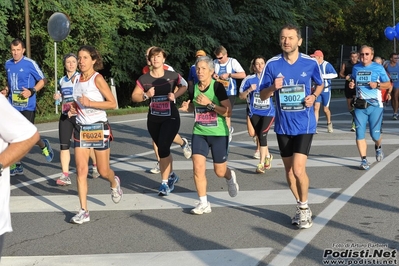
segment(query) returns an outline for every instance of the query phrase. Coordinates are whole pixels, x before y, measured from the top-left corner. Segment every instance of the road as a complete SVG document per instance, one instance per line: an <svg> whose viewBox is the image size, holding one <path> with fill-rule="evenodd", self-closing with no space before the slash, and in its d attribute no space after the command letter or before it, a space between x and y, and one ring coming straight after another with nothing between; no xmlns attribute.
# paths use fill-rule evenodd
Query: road
<svg viewBox="0 0 399 266"><path fill-rule="evenodd" d="M180 179L173 193L166 197L157 197L161 177L147 172L154 166L155 160L149 135L146 129L146 114L109 117L115 138L111 148L111 165L121 180L124 196L118 205L111 201L109 183L101 178L95 179L89 178L89 206L91 221L81 225L70 224L69 220L79 208L74 168L71 168L73 180L72 186L58 187L54 181L60 176L59 152L57 123L37 124L42 137L49 139L56 154L52 163L47 163L36 146L24 159L25 175L12 177L11 206L14 232L7 234L1 266L41 265L191 265L241 265L245 266L258 265L350 265L398 265L397 251L399 247L399 228L397 224L399 209L399 160L399 121L391 120L392 110L388 107L384 113L383 140L384 160L376 163L373 143L367 133L368 158L372 165L368 171L358 169L360 161L355 142L355 134L350 131L350 115L346 110L345 99L333 99L331 106L333 117L334 133L327 133L326 119L322 112L318 129L319 134L315 135L307 165L307 171L310 178L309 203L313 213L314 224L310 229L300 230L289 223L295 212L295 201L286 184L284 171L274 132L270 132L268 139L270 151L274 156L271 169L262 175L255 173L257 160L252 158L256 146L246 132L245 106L237 105L233 113L232 121L235 131L230 148L228 165L236 170L240 193L235 199L228 196L226 182L216 177L208 160L207 170L209 198L212 206L212 213L202 215L192 215L188 212L194 207L197 197L192 177L192 162L185 159L179 146L173 145L174 168ZM190 139L193 122L192 114L183 113L180 134Z"/></svg>

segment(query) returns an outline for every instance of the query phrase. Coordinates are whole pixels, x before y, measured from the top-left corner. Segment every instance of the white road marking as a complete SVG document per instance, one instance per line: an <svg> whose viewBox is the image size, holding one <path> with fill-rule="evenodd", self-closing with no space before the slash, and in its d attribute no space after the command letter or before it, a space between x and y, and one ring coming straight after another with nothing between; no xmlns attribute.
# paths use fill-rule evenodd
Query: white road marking
<svg viewBox="0 0 399 266"><path fill-rule="evenodd" d="M204 250L196 251L151 252L139 253L111 254L60 256L29 256L7 257L2 257L1 265L8 266L24 266L28 265L43 266L54 265L73 266L77 265L94 266L124 265L169 266L184 265L207 266L211 265L224 266L256 266L263 257L269 255L273 248L249 248L247 249Z"/></svg>
<svg viewBox="0 0 399 266"><path fill-rule="evenodd" d="M271 261L270 266L289 266L294 260L310 242L339 211L360 189L390 163L399 156L399 148L377 164L364 174L344 191L335 199L319 214L313 219L313 226L309 229L303 229L288 245L284 247L276 257Z"/></svg>
<svg viewBox="0 0 399 266"><path fill-rule="evenodd" d="M88 195L89 208L90 212L97 211L125 211L171 209L193 208L198 197L196 192L172 193L165 197L161 197L155 192L146 194L124 194L121 202L117 204L112 203L110 194L104 194ZM236 197L232 198L229 196L227 191L219 192L208 192L207 196L213 208L222 207L256 206L277 205L292 205L293 200L291 191L288 188L283 190L264 190L240 191ZM69 211L74 212L78 210L78 197L75 195L52 195L48 196L15 196L11 197L10 204L11 213L48 212L62 212ZM313 204L320 204L330 197L332 193L336 193L341 188L319 188L319 189L309 189L309 201Z"/></svg>

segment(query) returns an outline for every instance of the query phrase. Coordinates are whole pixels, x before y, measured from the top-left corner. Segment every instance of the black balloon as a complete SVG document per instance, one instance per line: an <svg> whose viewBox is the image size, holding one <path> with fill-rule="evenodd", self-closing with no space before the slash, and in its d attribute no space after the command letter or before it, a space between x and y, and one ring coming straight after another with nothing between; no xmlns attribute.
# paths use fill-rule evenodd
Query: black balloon
<svg viewBox="0 0 399 266"><path fill-rule="evenodd" d="M50 36L54 41L58 42L63 40L69 35L70 31L70 22L69 18L63 13L57 12L53 14L50 16L47 27L48 28L48 32Z"/></svg>

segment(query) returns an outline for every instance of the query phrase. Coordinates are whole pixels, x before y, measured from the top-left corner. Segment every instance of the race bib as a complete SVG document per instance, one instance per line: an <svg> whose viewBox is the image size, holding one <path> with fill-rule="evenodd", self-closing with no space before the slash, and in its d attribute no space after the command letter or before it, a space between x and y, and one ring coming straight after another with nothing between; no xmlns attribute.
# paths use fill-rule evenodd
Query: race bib
<svg viewBox="0 0 399 266"><path fill-rule="evenodd" d="M165 95L163 96L155 96L151 98L150 108L150 112L152 115L159 116L170 116L171 114L171 107L170 102L168 98L169 97Z"/></svg>
<svg viewBox="0 0 399 266"><path fill-rule="evenodd" d="M196 107L195 110L195 122L202 126L209 127L216 127L218 126L217 113L214 111L210 111L205 107Z"/></svg>
<svg viewBox="0 0 399 266"><path fill-rule="evenodd" d="M270 107L270 98L266 99L267 100L262 101L260 97L260 93L258 92L254 92L253 108L255 109L262 110L269 109Z"/></svg>
<svg viewBox="0 0 399 266"><path fill-rule="evenodd" d="M305 88L304 84L299 84L297 85L291 85L283 86L279 91L280 108L284 111L297 111L304 110L305 108L304 100L305 98Z"/></svg>
<svg viewBox="0 0 399 266"><path fill-rule="evenodd" d="M20 94L24 91L22 90L14 90L12 93L12 105L18 107L26 107L28 106L28 102L29 98L25 98Z"/></svg>
<svg viewBox="0 0 399 266"><path fill-rule="evenodd" d="M363 86L369 86L369 82L371 82L371 71L359 71L356 76L356 84L358 87Z"/></svg>
<svg viewBox="0 0 399 266"><path fill-rule="evenodd" d="M393 82L399 81L398 80L398 72L392 72L391 71L390 76Z"/></svg>
<svg viewBox="0 0 399 266"><path fill-rule="evenodd" d="M74 101L73 97L64 97L62 101L62 112L63 114L67 114L69 111L71 107L71 106L74 102Z"/></svg>
<svg viewBox="0 0 399 266"><path fill-rule="evenodd" d="M96 124L86 125L81 125L80 128L80 147L85 148L103 148L105 147L104 138L104 124L102 123L94 123Z"/></svg>

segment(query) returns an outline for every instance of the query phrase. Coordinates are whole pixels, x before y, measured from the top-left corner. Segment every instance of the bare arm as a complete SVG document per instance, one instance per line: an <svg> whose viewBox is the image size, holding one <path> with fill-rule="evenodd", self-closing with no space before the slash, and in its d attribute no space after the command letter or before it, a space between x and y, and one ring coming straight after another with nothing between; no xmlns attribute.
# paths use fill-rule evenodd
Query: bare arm
<svg viewBox="0 0 399 266"><path fill-rule="evenodd" d="M10 143L6 149L1 153L0 154L0 161L3 165L3 168L8 167L18 161L26 155L35 144L39 141L40 137L38 132L36 131L33 136L25 140L20 142Z"/></svg>

